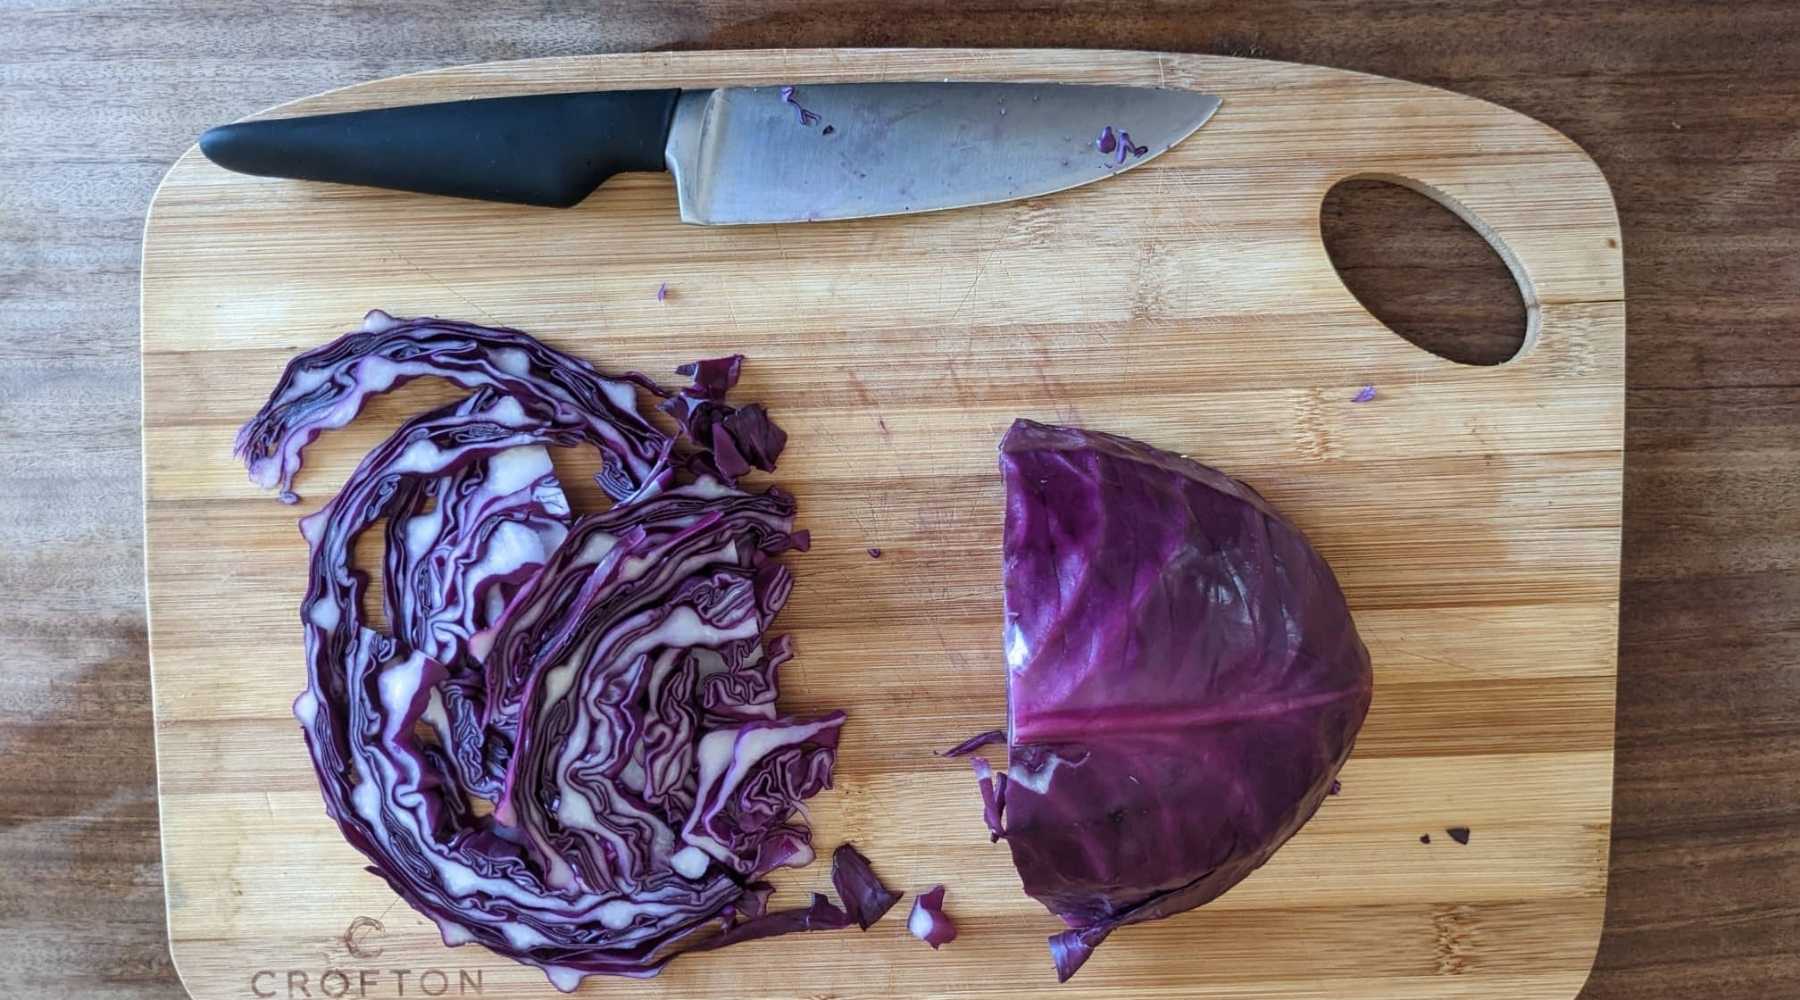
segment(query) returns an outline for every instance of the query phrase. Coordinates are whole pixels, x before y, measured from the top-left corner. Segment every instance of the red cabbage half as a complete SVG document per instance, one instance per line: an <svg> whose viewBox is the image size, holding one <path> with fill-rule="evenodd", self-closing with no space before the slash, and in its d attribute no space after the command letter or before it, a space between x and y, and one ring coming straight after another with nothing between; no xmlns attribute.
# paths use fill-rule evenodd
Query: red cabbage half
<svg viewBox="0 0 1800 1000"><path fill-rule="evenodd" d="M636 386L681 399L641 376L610 377L519 332L430 319L400 320L375 312L362 328L292 360L273 396L237 439L255 482L287 491L310 439L350 421L368 398L412 378L437 375L474 390L468 398L410 420L365 458L335 497L301 523L311 550L309 585L301 609L309 682L295 704L330 816L400 897L437 923L448 945L474 942L542 969L557 988L571 991L587 973L652 976L675 955L788 932L848 927L851 916L820 896L805 908L769 913L769 871L812 860L809 830L794 817L801 801L829 785L842 712L799 719L776 710L777 668L791 655L785 638L766 635L793 582L777 555L804 546L791 497L775 489L753 494L694 470L720 470L712 447L727 447L770 468L784 438L758 407L747 422L723 402L741 358L699 363L693 370L711 422L686 455L637 411ZM593 446L603 455L602 485L619 502L608 511L573 518L544 447ZM392 633L370 627L360 608L370 580L351 561L356 537L386 518L384 605Z"/></svg>
<svg viewBox="0 0 1800 1000"><path fill-rule="evenodd" d="M1371 704L1372 671L1334 574L1301 533L1249 487L1213 469L1118 436L1019 420L1002 440L1000 462L1007 493L1003 554L1010 767L999 774L976 758L988 824L1008 844L1025 889L1070 926L1049 940L1059 977L1065 981L1118 926L1167 916L1210 902L1264 863L1321 806Z"/></svg>

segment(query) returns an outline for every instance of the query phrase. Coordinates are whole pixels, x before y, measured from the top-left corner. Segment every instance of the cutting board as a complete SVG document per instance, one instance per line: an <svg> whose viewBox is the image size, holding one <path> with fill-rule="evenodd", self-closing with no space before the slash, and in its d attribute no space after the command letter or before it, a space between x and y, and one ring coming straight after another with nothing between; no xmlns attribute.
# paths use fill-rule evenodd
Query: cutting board
<svg viewBox="0 0 1800 1000"><path fill-rule="evenodd" d="M288 358L355 325L369 307L517 326L605 368L665 372L687 359L746 352L745 398L763 399L792 434L777 480L797 496L814 549L791 560L798 584L781 622L798 641L782 690L793 711L849 710L835 786L810 805L817 844L858 843L892 885L912 892L942 881L963 936L937 953L906 935L902 910L869 931L797 936L681 959L651 982L588 981L585 995L619 997L1570 997L1587 976L1602 921L1610 816L1620 524L1624 311L1618 226L1607 183L1588 156L1553 129L1500 107L1428 87L1306 65L1143 52L829 50L589 56L473 66L378 81L294 102L276 115L584 88L949 78L1104 82L1204 89L1225 99L1217 118L1171 153L1108 183L1007 205L865 222L720 229L681 226L667 175L622 177L572 211L528 209L234 176L187 152L156 193L144 241L142 337L148 584L164 866L174 961L194 997L553 996L542 975L474 947L453 949L373 876L326 818L289 704L304 682L298 618L307 555L294 520L332 494L359 457L404 417L452 394L417 382L314 446L293 509L254 489L230 454L234 429L254 412ZM1338 572L1375 661L1375 702L1336 797L1260 872L1207 908L1117 933L1069 986L1058 988L1043 943L1058 921L1022 893L1004 847L989 844L968 766L930 753L1004 720L998 572L1002 501L993 448L1015 415L1121 432L1224 468L1253 484L1306 530ZM1386 177L1435 196L1493 241L1520 281L1530 325L1521 355L1496 367L1464 367L1414 348L1367 313L1339 281L1320 242L1320 203L1335 182ZM825 864L786 873L777 901L828 885Z"/></svg>

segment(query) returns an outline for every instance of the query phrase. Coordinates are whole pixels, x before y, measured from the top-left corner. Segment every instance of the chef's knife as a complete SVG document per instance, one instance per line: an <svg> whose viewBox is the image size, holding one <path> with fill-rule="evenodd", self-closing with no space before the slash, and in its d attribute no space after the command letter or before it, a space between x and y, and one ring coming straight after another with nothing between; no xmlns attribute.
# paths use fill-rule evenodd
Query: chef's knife
<svg viewBox="0 0 1800 1000"><path fill-rule="evenodd" d="M729 224L844 219L930 211L1038 196L1102 179L1150 161L1197 130L1217 110L1219 98L1190 91L1116 86L958 82L894 83L608 91L483 99L231 124L209 130L199 141L204 155L235 172L553 207L573 206L618 172L670 170L674 173L681 218L690 223Z"/></svg>

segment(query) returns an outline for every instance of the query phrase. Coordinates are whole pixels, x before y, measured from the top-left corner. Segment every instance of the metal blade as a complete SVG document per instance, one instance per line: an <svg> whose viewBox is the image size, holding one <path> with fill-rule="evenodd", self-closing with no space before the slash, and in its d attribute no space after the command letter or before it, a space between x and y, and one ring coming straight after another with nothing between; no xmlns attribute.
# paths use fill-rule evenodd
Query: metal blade
<svg viewBox="0 0 1800 1000"><path fill-rule="evenodd" d="M1218 109L1219 98L1190 91L1113 86L991 83L864 83L723 89L682 93L666 148L666 161L676 180L682 219L690 223L729 224L830 220L922 212L1006 201L1051 193L1110 177L1148 162L1198 129ZM1095 140L1106 126L1128 134L1143 155L1100 153Z"/></svg>

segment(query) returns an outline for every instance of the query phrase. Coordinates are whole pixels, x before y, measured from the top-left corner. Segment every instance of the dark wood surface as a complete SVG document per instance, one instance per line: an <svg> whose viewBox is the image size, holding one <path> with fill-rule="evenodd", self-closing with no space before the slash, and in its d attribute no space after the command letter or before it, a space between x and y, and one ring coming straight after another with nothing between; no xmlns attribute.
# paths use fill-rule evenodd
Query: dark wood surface
<svg viewBox="0 0 1800 1000"><path fill-rule="evenodd" d="M868 45L1080 46L1211 52L1319 63L1436 84L1505 104L1556 126L1586 148L1612 180L1623 225L1630 306L1626 510L1614 845L1606 933L1586 995L1594 998L1800 997L1800 319L1800 7L1790 2L1642 3L1605 10L1552 2L1172 3L925 2L524 4L473 14L461 3L60 3L16 0L0 5L0 996L164 999L182 996L165 947L145 653L138 439L137 262L144 213L160 175L205 126L336 85L432 66L543 55L664 48ZM1472 236L1405 192L1361 184L1336 192L1326 205L1326 236L1351 288L1405 336L1463 360L1496 361L1517 338L1518 304L1496 263Z"/></svg>

